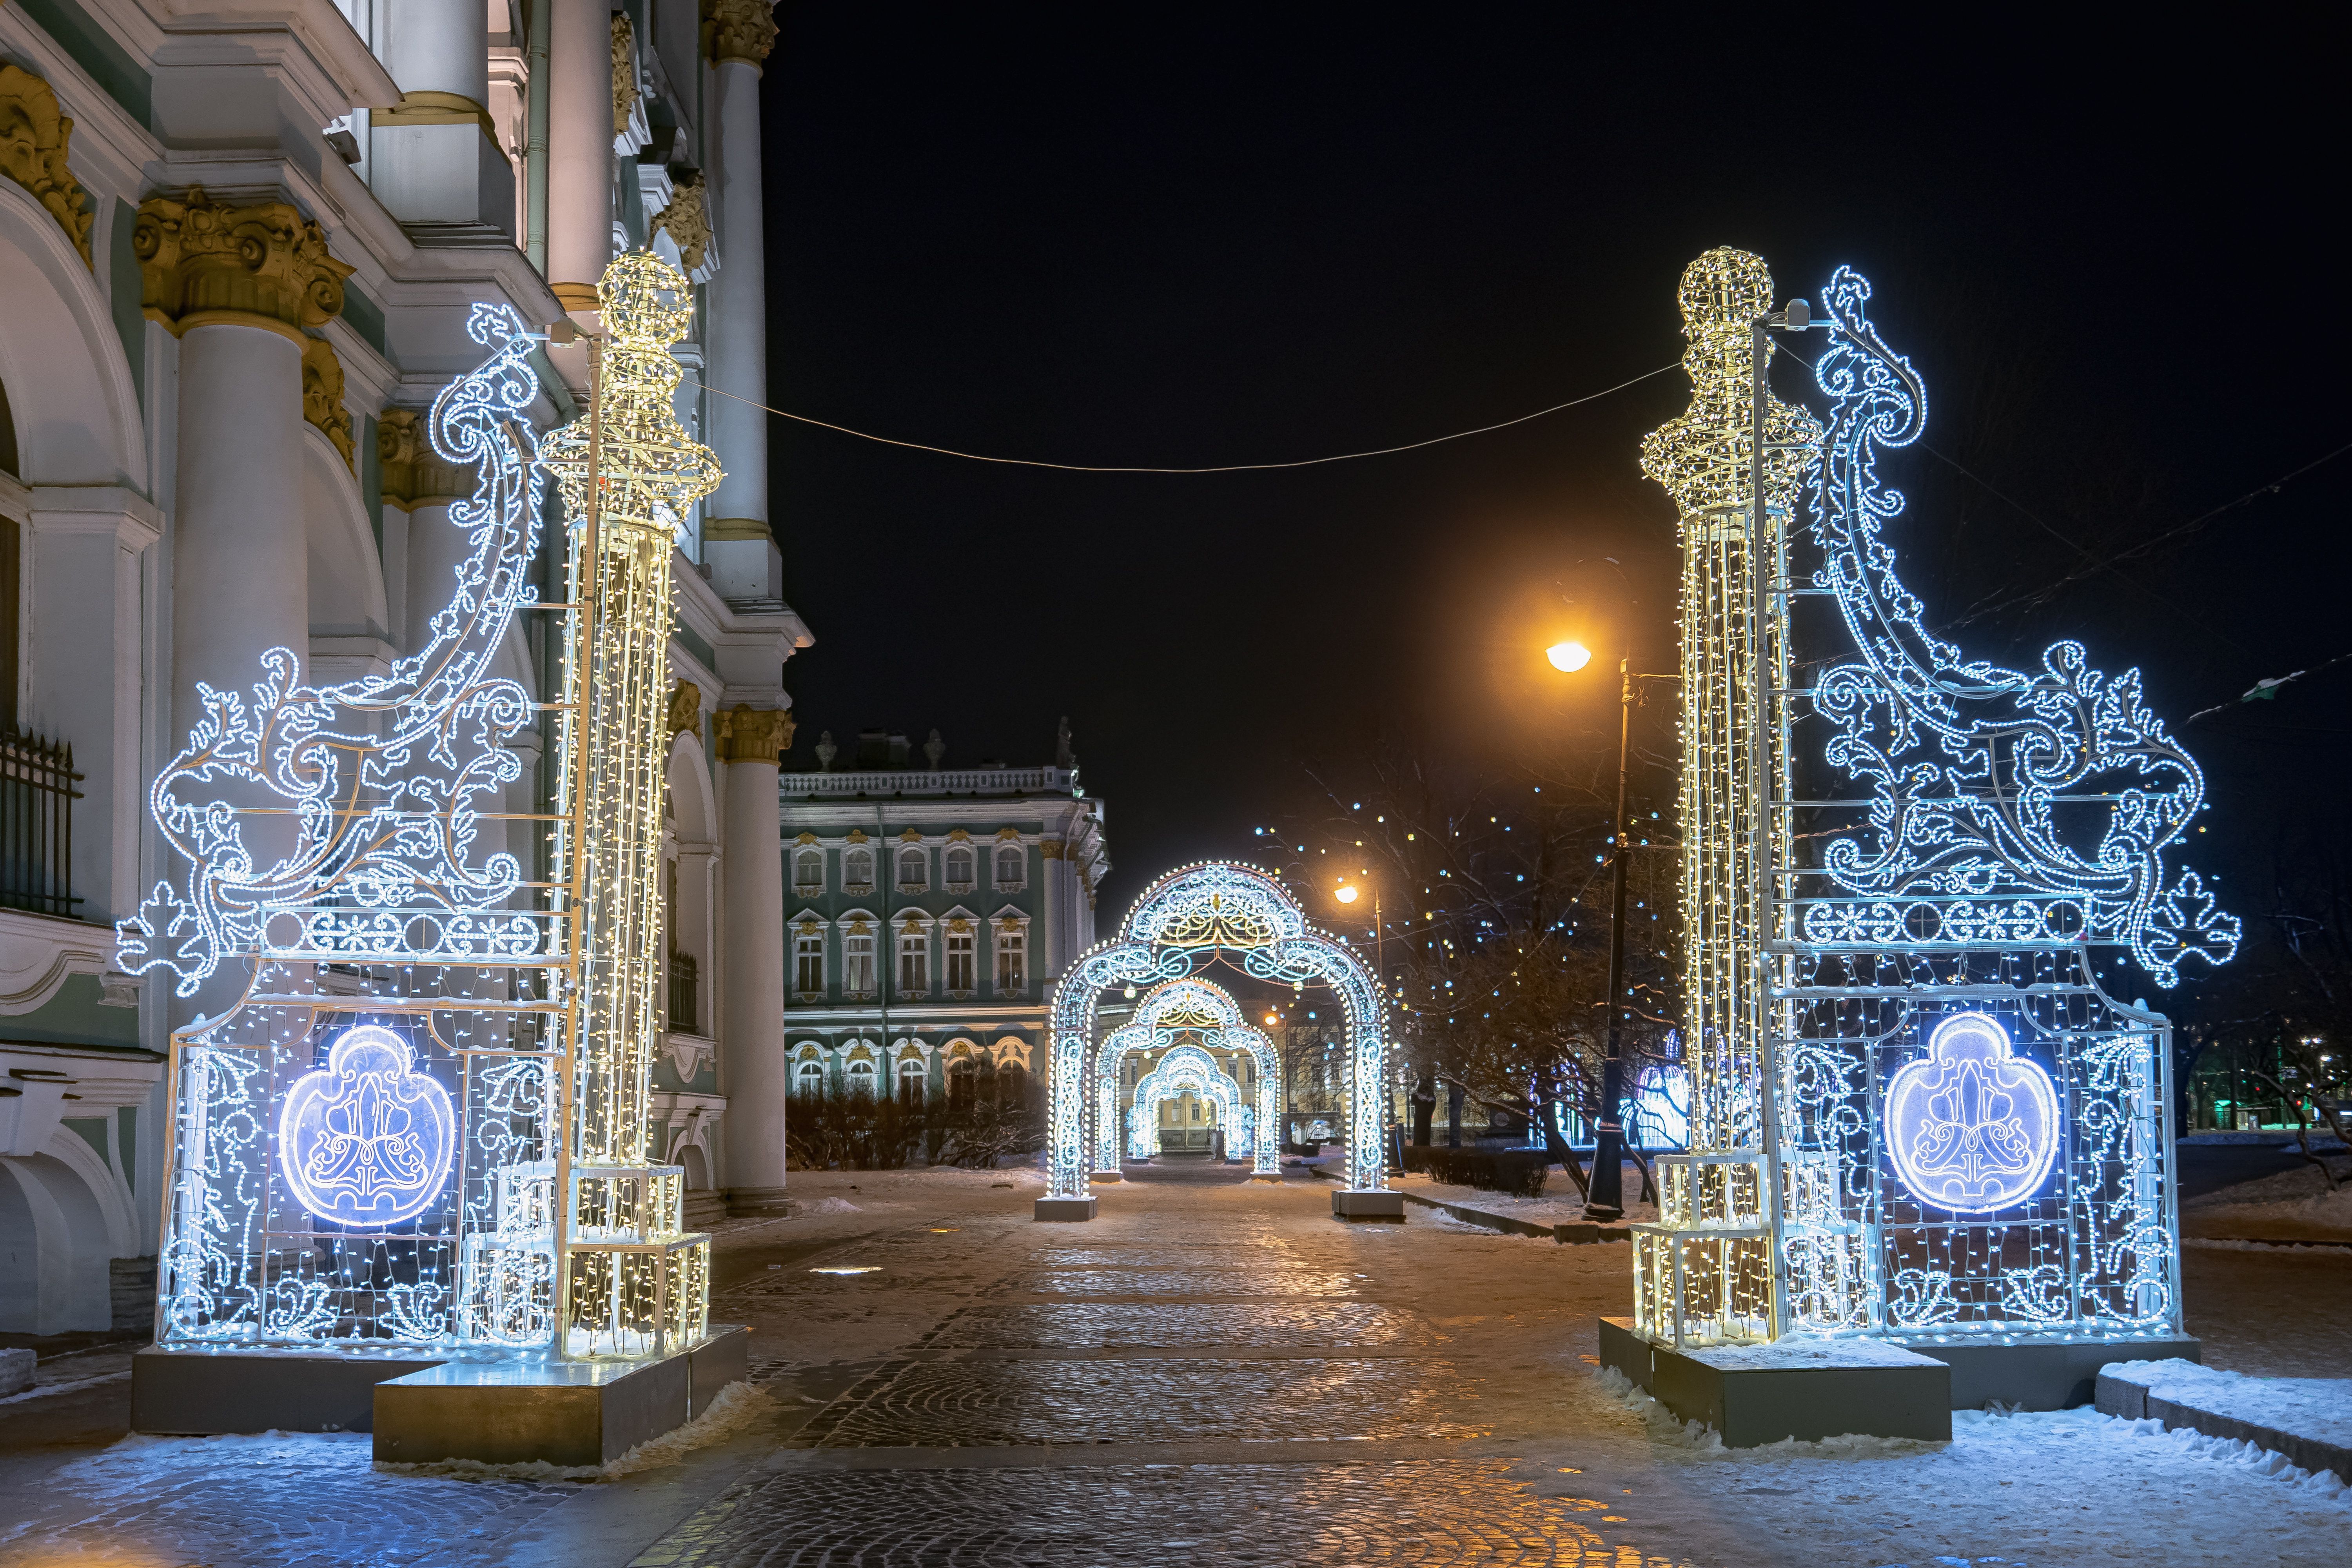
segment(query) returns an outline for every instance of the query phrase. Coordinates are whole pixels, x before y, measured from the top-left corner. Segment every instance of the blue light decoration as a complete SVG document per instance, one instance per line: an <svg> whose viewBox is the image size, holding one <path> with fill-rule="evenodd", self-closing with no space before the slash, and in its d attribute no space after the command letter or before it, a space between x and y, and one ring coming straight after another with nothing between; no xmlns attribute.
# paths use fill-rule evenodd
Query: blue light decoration
<svg viewBox="0 0 2352 1568"><path fill-rule="evenodd" d="M1280 1058L1265 1034L1247 1023L1237 1002L1223 987L1196 976L1160 983L1141 997L1129 1022L1105 1037L1096 1051L1092 1079L1095 1085L1096 1172L1117 1174L1121 1156L1118 1079L1125 1057L1139 1050L1165 1050L1180 1042L1247 1053L1255 1064L1255 1105L1241 1105L1238 1142L1229 1142L1229 1153L1254 1158L1254 1174L1279 1174L1279 1141L1256 1138L1255 1130L1273 1125L1279 1101ZM1134 1157L1146 1157L1150 1152L1139 1122L1127 1150Z"/></svg>
<svg viewBox="0 0 2352 1568"><path fill-rule="evenodd" d="M2061 1114L2054 1084L2040 1064L2013 1055L2008 1034L1995 1018L1971 1011L1943 1019L1929 1037L1927 1054L1902 1065L1888 1082L1884 1098L1888 1152L1904 1184L1923 1205L1970 1215L1991 1215L2025 1202L2047 1181L2060 1145Z"/></svg>
<svg viewBox="0 0 2352 1568"><path fill-rule="evenodd" d="M1659 1160L1660 1219L1633 1226L1636 1327L1664 1344L1762 1342L1790 1335L1869 1335L1909 1344L2095 1340L2135 1356L2180 1334L2168 1020L2102 984L2127 957L2168 988L2188 962L2227 962L2242 933L2196 874L2166 858L2203 805L2203 775L2144 702L2138 672L2101 673L2078 642L2055 643L2029 671L1969 658L1928 626L1927 607L1900 580L1888 532L1907 505L1881 468L1926 429L1925 384L1867 318L1870 284L1848 268L1830 280L1822 318L1779 312L1762 259L1727 247L1700 257L1682 280L1692 407L1643 442L1643 468L1675 496L1683 551L1683 1063L1690 1076L1689 1149ZM1813 384L1828 403L1822 420L1772 395L1769 370L1780 334L1826 329Z"/></svg>
<svg viewBox="0 0 2352 1568"><path fill-rule="evenodd" d="M1157 1152L1151 1142L1152 1126L1145 1120L1145 1109L1188 1092L1216 1103L1223 1129L1228 1132L1227 1156L1237 1158L1250 1155L1253 1118L1244 1104L1238 1084L1201 1046L1185 1044L1174 1046L1138 1083L1133 1104L1136 1113L1130 1152L1140 1159Z"/></svg>
<svg viewBox="0 0 2352 1568"><path fill-rule="evenodd" d="M1056 1199L1089 1197L1091 1121L1104 1114L1096 1073L1090 1071L1096 1005L1106 989L1189 978L1197 967L1223 959L1254 978L1298 984L1318 980L1329 984L1340 1002L1348 1053L1349 1183L1357 1191L1385 1187L1382 1129L1387 1049L1383 998L1377 982L1345 942L1315 927L1271 874L1254 867L1227 861L1192 864L1163 875L1140 896L1114 935L1079 956L1055 983L1048 1000L1052 1046L1047 1150L1049 1194Z"/></svg>
<svg viewBox="0 0 2352 1568"><path fill-rule="evenodd" d="M327 1065L295 1080L280 1103L278 1158L280 1173L296 1198L314 1217L347 1226L384 1227L410 1220L432 1206L448 1179L457 1142L455 1111L447 1089L432 1076L414 1070L414 1053L406 1040L379 1026L363 1026L345 1031L331 1047Z"/></svg>

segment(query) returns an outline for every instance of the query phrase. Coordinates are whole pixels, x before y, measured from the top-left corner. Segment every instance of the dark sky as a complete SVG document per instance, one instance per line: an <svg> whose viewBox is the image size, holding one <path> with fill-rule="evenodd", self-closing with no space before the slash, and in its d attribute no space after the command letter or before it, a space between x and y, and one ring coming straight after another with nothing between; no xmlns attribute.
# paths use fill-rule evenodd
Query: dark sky
<svg viewBox="0 0 2352 1568"><path fill-rule="evenodd" d="M791 13L766 79L772 392L781 406L861 429L969 450L1079 463L1191 465L1281 460L1406 442L1522 415L1669 363L1681 353L1675 285L1690 258L1720 243L1765 254L1783 294L1812 296L1841 261L1874 279L1879 325L1928 379L1931 445L1977 478L1916 450L1895 470L1914 503L1894 535L1932 617L2065 577L2350 443L2340 37L2250 33L2256 12L2152 47L2116 34L2074 40L1983 14L1942 34L1759 34L1711 53L1553 9L828 7ZM1678 372L1528 425L1407 455L1282 473L1181 478L1058 474L933 457L776 422L774 514L792 598L818 640L789 667L803 767L821 730L941 730L950 763L1045 761L1058 714L1072 716L1087 785L1107 800L1114 862L1106 919L1172 863L1244 848L1249 826L1307 802L1309 765L1344 772L1375 747L1411 744L1477 763L1543 732L1581 733L1605 714L1605 693L1544 677L1538 650L1558 630L1555 583L1590 584L1595 556L1619 555L1643 586L1629 630L1654 660L1671 659L1672 508L1634 466L1639 437L1686 403ZM2352 647L2342 612L2350 455L2132 563L1958 632L1969 652L2029 663L2053 635L2080 635L2101 668L2144 667L2154 707L2171 720ZM2350 664L2266 704L2184 731L2214 781L2216 843L2198 855L2247 914L2280 819L2340 809ZM1658 14L1688 35L1706 14L1680 6ZM1783 361L1783 396L1810 384Z"/></svg>

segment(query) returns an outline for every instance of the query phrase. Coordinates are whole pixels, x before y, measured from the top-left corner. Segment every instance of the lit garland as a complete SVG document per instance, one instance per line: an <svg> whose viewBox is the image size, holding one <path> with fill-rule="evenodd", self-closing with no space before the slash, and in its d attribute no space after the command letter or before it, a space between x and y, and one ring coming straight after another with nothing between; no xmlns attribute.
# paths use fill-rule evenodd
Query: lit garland
<svg viewBox="0 0 2352 1568"><path fill-rule="evenodd" d="M1197 964L1221 953L1235 955L1251 977L1298 984L1316 979L1330 983L1342 1008L1350 1061L1349 1180L1357 1190L1381 1189L1385 1182L1381 1121L1387 1048L1380 986L1344 942L1314 927L1272 876L1253 867L1213 861L1185 867L1162 876L1139 898L1115 935L1080 955L1054 984L1049 1003L1051 1026L1048 1190L1054 1197L1087 1197L1091 1152L1087 1118L1096 1094L1089 1066L1095 1007L1104 988L1185 979Z"/></svg>
<svg viewBox="0 0 2352 1568"><path fill-rule="evenodd" d="M2178 1333L2177 1224L2166 1175L2169 1026L2107 995L2094 970L2093 944L2127 948L2162 985L2185 957L2226 961L2240 933L2191 871L2167 885L2162 856L2201 806L2202 776L2141 703L2137 671L2111 679L2089 668L2079 644L2059 643L2032 677L1972 662L1926 630L1879 532L1905 504L1876 475L1877 453L1913 442L1925 426L1925 386L1864 317L1869 285L1842 268L1826 294L1832 340L1815 374L1832 405L1826 431L1769 397L1757 373L1773 289L1760 259L1722 249L1695 262L1683 283L1694 408L1644 443L1644 469L1674 489L1684 518L1683 813L1686 1059L1694 1075L1691 1152L1661 1160L1660 1224L1635 1226L1636 1322L1668 1342L1770 1340L1785 1333L1871 1333L1912 1343L1967 1335L2141 1341ZM1832 662L1802 688L1791 677L1790 605L1804 594L1833 599L1856 660ZM1798 474L1810 475L1818 570L1801 588L1787 565ZM1826 763L1869 786L1859 803L1793 752L1792 731L1808 715L1828 721ZM2057 826L2104 810L2105 830L2091 858L2069 849ZM1816 864L1799 860L1798 846L1825 841Z"/></svg>
<svg viewBox="0 0 2352 1568"><path fill-rule="evenodd" d="M1168 1048L1181 1033L1211 1048L1248 1051L1256 1065L1255 1113L1244 1117L1245 1142L1232 1152L1254 1157L1254 1173L1279 1173L1279 1151L1276 1140L1255 1137L1255 1131L1273 1125L1279 1101L1280 1057L1264 1033L1247 1023L1237 1003L1223 987L1195 976L1162 983L1142 996L1129 1023L1108 1036L1097 1049L1093 1079L1096 1099L1089 1113L1096 1131L1096 1170L1117 1173L1119 1160L1118 1075L1122 1058L1134 1050Z"/></svg>
<svg viewBox="0 0 2352 1568"><path fill-rule="evenodd" d="M599 538L575 551L572 601L593 600L600 618L572 617L562 701L545 705L489 670L530 590L542 501L541 452L524 417L540 391L528 362L541 340L504 307L477 306L468 330L493 355L436 398L427 427L436 454L478 470L475 494L448 510L472 544L426 647L377 678L304 688L293 653L272 649L252 699L200 686L205 715L151 795L166 842L191 863L184 893L163 882L119 934L126 968L171 970L184 996L252 965L233 996L174 1037L158 1341L329 1347L425 1342L458 1355L657 1353L697 1341L707 1329L708 1238L682 1235L683 1172L645 1163L654 906L661 800L659 668L667 632L667 555L676 513L717 482L709 454L684 440L668 405L679 371L666 351L685 327L684 282L650 257L627 257L608 272L604 311L615 332L598 398ZM563 715L555 881L527 883L519 857L478 848L480 822L521 768L510 747L547 710ZM586 442L577 425L546 446L580 522Z"/></svg>
<svg viewBox="0 0 2352 1568"><path fill-rule="evenodd" d="M1139 1159L1154 1152L1142 1115L1145 1108L1188 1092L1216 1102L1223 1127L1235 1136L1228 1142L1228 1154L1237 1157L1250 1154L1254 1117L1244 1109L1239 1085L1199 1045L1185 1044L1174 1046L1138 1083L1134 1102L1138 1116L1130 1150Z"/></svg>

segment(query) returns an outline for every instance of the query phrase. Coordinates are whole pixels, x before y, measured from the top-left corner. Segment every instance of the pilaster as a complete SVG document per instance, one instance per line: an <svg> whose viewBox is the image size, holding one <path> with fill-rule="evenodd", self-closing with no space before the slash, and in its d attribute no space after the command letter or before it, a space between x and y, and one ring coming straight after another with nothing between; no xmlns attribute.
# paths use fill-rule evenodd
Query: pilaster
<svg viewBox="0 0 2352 1568"><path fill-rule="evenodd" d="M721 998L722 1084L729 1097L725 1142L730 1207L735 1213L775 1212L784 1206L786 1123L790 1085L784 1024L784 921L782 832L777 793L778 761L795 727L789 710L738 707L719 712L717 726L724 775L723 838L729 856L724 881L725 985Z"/></svg>

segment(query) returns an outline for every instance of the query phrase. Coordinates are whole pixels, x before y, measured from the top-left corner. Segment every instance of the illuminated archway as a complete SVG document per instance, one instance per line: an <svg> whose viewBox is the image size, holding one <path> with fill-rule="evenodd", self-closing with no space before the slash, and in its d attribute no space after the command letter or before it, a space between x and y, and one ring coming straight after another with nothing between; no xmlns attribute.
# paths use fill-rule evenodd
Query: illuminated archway
<svg viewBox="0 0 2352 1568"><path fill-rule="evenodd" d="M1344 942L1316 928L1274 877L1252 866L1214 862L1182 868L1160 878L1137 901L1115 935L1076 959L1052 987L1048 1196L1038 1201L1038 1218L1090 1218L1090 1053L1096 1005L1107 986L1189 979L1202 963L1219 956L1230 957L1252 978L1299 984L1314 979L1328 982L1340 1002L1349 1061L1348 1188L1334 1195L1335 1212L1353 1217L1400 1217L1402 1201L1386 1193L1381 1121L1386 1058L1385 1003L1373 978Z"/></svg>
<svg viewBox="0 0 2352 1568"><path fill-rule="evenodd" d="M1248 1154L1254 1117L1244 1110L1238 1084L1202 1047L1187 1044L1175 1047L1138 1084L1134 1104L1139 1115L1129 1144L1139 1156L1147 1152L1141 1110L1188 1092L1215 1103L1228 1138L1228 1154ZM1242 1147L1233 1147L1237 1138Z"/></svg>
<svg viewBox="0 0 2352 1568"><path fill-rule="evenodd" d="M1263 1135L1275 1123L1279 1101L1280 1060L1266 1035L1246 1023L1237 1002L1222 987L1197 976L1161 983L1143 996L1131 1021L1105 1038L1096 1050L1095 1071L1089 1076L1096 1098L1089 1120L1096 1130L1095 1171L1117 1173L1120 1156L1117 1079L1123 1059L1134 1050L1168 1048L1181 1035L1192 1035L1206 1048L1248 1051L1256 1066L1251 1144L1231 1152L1254 1155L1254 1174L1279 1174L1279 1140Z"/></svg>

